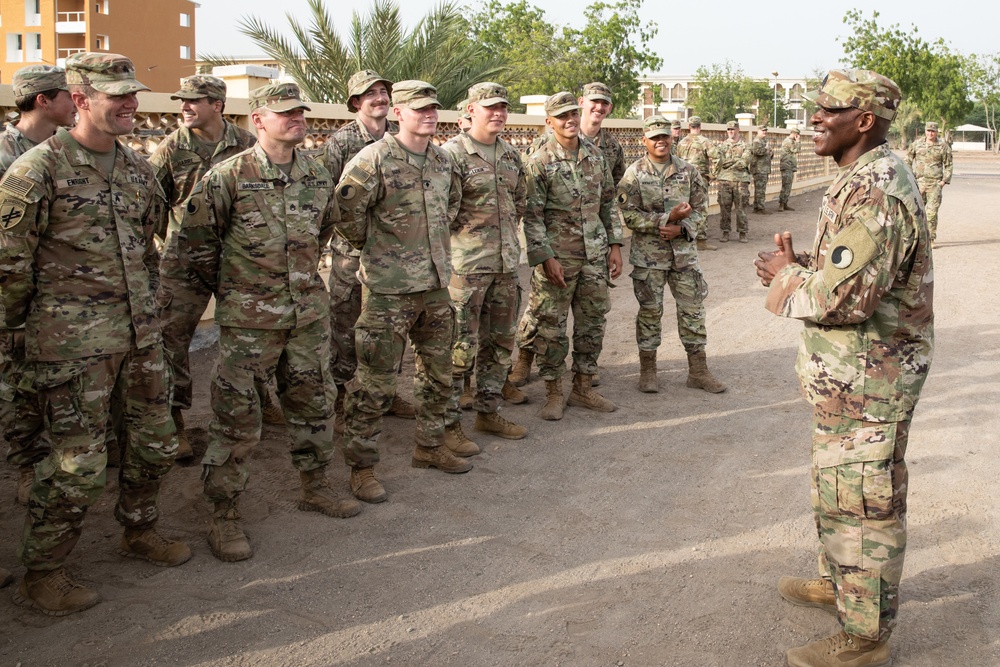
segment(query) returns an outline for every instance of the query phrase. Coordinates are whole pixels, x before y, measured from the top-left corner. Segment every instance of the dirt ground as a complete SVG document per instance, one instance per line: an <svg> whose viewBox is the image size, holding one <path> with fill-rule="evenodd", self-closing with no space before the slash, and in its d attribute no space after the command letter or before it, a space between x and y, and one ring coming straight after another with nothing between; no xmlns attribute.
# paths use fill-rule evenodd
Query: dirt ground
<svg viewBox="0 0 1000 667"><path fill-rule="evenodd" d="M195 556L184 567L165 569L114 555L121 530L112 518L115 481L88 515L83 538L69 560L70 571L101 591L103 602L89 611L56 620L13 605L8 587L0 596L0 666L492 665L683 666L784 665L783 651L835 631L832 615L785 604L774 589L779 575L815 573L815 539L808 499L809 407L800 396L793 365L800 324L770 316L750 262L776 231L790 229L802 249L811 243L821 191L793 197L795 212L751 215L751 244L728 243L702 257L708 283L709 366L730 388L721 396L685 388L686 366L669 306L660 353L660 394L637 392L638 358L634 337L635 302L628 277L618 279L602 360L602 391L620 410L605 416L570 407L561 423L536 418L545 386L535 378L526 388L531 404L506 408L505 415L531 429L527 439L515 442L479 435L484 451L466 476L410 468L413 422L387 418L378 470L390 498L345 521L295 510L298 483L282 428L266 428L241 509L256 553L250 561L225 565L211 556L205 538L210 509L200 495L199 466L176 467L164 481L161 530L190 544ZM892 640L895 665L1000 665L999 542L997 492L1000 313L988 286L998 282L1000 162L959 157L952 185L945 189L936 262L936 352L909 441L910 533L898 628ZM6 467L0 473L0 565L22 573L14 555L24 514L13 502L16 472ZM214 349L195 354L196 402L188 424L203 427L209 420L207 389ZM329 476L346 487L347 469L338 462ZM717 215L709 221L717 239Z"/></svg>

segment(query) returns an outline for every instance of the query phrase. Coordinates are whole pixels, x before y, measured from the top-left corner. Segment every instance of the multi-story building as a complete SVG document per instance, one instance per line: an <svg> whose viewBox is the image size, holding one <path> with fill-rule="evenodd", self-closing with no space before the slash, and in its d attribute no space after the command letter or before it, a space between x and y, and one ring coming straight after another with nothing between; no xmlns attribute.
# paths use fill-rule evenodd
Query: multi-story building
<svg viewBox="0 0 1000 667"><path fill-rule="evenodd" d="M0 83L10 84L14 71L29 65L39 64L63 65L67 57L77 52L90 51L119 53L128 56L136 66L138 79L156 92L174 92L181 78L196 72L195 13L198 4L192 0L0 0L0 33L3 37L3 60L0 64Z"/></svg>
<svg viewBox="0 0 1000 667"><path fill-rule="evenodd" d="M660 112L671 118L686 119L693 113L688 104L691 92L698 87L697 77L692 75L670 75L656 74L643 78L639 117L645 118ZM794 120L801 126L807 123L806 112L802 105L802 93L808 91L808 83L805 77L774 77L760 80L766 82L778 100L784 103L790 121ZM655 93L658 89L660 95L657 103Z"/></svg>

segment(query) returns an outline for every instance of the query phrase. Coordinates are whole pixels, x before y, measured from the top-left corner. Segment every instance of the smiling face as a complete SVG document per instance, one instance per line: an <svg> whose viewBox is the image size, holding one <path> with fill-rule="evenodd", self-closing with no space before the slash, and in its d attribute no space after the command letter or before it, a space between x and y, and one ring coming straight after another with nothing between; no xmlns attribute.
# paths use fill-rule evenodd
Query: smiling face
<svg viewBox="0 0 1000 667"><path fill-rule="evenodd" d="M84 92L73 92L72 97L75 105L80 111L81 123L87 125L101 133L111 136L120 136L131 133L138 104L136 93L130 93L122 95L112 95L99 91L94 90L88 98Z"/></svg>
<svg viewBox="0 0 1000 667"><path fill-rule="evenodd" d="M565 112L557 116L546 116L546 124L552 129L554 134L563 142L576 140L579 134L580 120L580 111L576 109Z"/></svg>
<svg viewBox="0 0 1000 667"><path fill-rule="evenodd" d="M384 83L380 82L376 82L363 93L352 98L350 102L357 110L359 116L363 116L373 120L380 120L387 117L389 110L390 98L389 93Z"/></svg>
<svg viewBox="0 0 1000 667"><path fill-rule="evenodd" d="M871 128L875 118L872 114L853 107L841 109L830 109L819 106L810 119L814 132L813 139L815 154L832 157L839 166L844 166L854 161L864 150L860 150L864 140L864 128Z"/></svg>
<svg viewBox="0 0 1000 667"><path fill-rule="evenodd" d="M613 106L611 103L601 99L589 99L581 97L578 101L581 107L582 118L588 123L599 126L610 113Z"/></svg>
<svg viewBox="0 0 1000 667"><path fill-rule="evenodd" d="M181 122L183 126L191 130L204 128L218 122L221 115L222 102L208 97L204 97L191 100L186 99L181 101Z"/></svg>
<svg viewBox="0 0 1000 667"><path fill-rule="evenodd" d="M263 130L269 141L289 147L293 147L297 145L304 139L307 132L307 127L304 115L304 109L298 108L282 112L278 112L263 108L251 112L251 117L258 131Z"/></svg>
<svg viewBox="0 0 1000 667"><path fill-rule="evenodd" d="M481 141L480 136L492 139L499 135L505 128L508 117L508 105L502 101L489 106L484 106L478 103L468 104L468 110L471 115L471 129L474 138ZM490 143L488 140L482 143Z"/></svg>
<svg viewBox="0 0 1000 667"><path fill-rule="evenodd" d="M665 162L669 159L673 138L671 135L659 135L651 138L647 137L643 137L643 144L646 148L648 157L655 162L661 163Z"/></svg>
<svg viewBox="0 0 1000 667"><path fill-rule="evenodd" d="M401 131L416 137L432 138L436 133L438 118L438 106L433 104L419 109L414 109L404 106L395 106L393 111L397 118Z"/></svg>

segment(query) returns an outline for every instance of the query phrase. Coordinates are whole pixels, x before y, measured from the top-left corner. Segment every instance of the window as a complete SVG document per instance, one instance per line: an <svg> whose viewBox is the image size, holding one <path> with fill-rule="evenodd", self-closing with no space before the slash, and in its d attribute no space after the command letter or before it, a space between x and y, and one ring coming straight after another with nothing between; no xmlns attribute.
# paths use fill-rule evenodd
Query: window
<svg viewBox="0 0 1000 667"><path fill-rule="evenodd" d="M8 33L6 36L6 58L7 62L14 63L24 62L24 55L23 46L24 44L23 35L18 33Z"/></svg>
<svg viewBox="0 0 1000 667"><path fill-rule="evenodd" d="M40 0L25 0L25 26L40 26L41 24Z"/></svg>
<svg viewBox="0 0 1000 667"><path fill-rule="evenodd" d="M109 5L108 0L99 0L95 5L95 13L100 14L109 14Z"/></svg>
<svg viewBox="0 0 1000 667"><path fill-rule="evenodd" d="M191 27L191 18L190 14L184 13L180 13L180 27Z"/></svg>
<svg viewBox="0 0 1000 667"><path fill-rule="evenodd" d="M180 58L186 60L191 59L191 49L189 46L181 45L180 48Z"/></svg>
<svg viewBox="0 0 1000 667"><path fill-rule="evenodd" d="M95 50L110 50L109 40L108 36L104 35L97 35L95 39Z"/></svg>

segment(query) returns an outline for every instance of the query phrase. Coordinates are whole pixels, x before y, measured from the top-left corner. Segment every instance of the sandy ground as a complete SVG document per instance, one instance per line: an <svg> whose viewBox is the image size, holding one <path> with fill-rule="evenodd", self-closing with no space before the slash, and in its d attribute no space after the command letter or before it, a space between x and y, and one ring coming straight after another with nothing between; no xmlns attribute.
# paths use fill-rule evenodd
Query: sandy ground
<svg viewBox="0 0 1000 667"><path fill-rule="evenodd" d="M82 540L68 561L71 572L100 590L104 601L92 610L56 620L13 605L8 587L0 597L0 665L454 665L719 666L784 664L784 650L834 632L837 622L823 611L790 607L774 590L779 575L815 573L815 541L808 500L809 406L801 399L793 367L799 322L778 320L763 309L764 292L750 265L758 249L770 247L773 232L789 228L803 249L811 242L820 192L794 197L795 212L751 217L751 244L731 243L705 255L710 366L730 387L722 396L684 387L686 369L671 307L665 319L658 395L638 393L633 319L636 308L628 277L618 280L603 357L601 391L620 406L608 416L570 408L560 423L536 418L545 387L536 379L525 388L533 402L504 410L507 416L530 427L529 437L517 443L480 435L483 451L469 475L453 476L409 467L413 422L387 419L378 470L391 498L346 521L296 511L297 483L282 428L267 428L241 508L256 554L250 561L225 565L211 556L205 540L210 510L200 494L199 467L176 467L164 481L162 531L190 543L195 557L181 568L162 569L113 554L121 531L111 516L116 482L90 512ZM1000 625L996 439L1000 314L988 286L998 281L1000 163L960 158L953 184L945 190L936 272L937 349L910 438L910 538L898 628L892 640L895 665L1000 665ZM14 551L24 515L13 503L15 471L0 471L0 565L19 571ZM205 426L213 349L196 354L197 402L188 423ZM347 469L337 462L330 477L346 487Z"/></svg>

